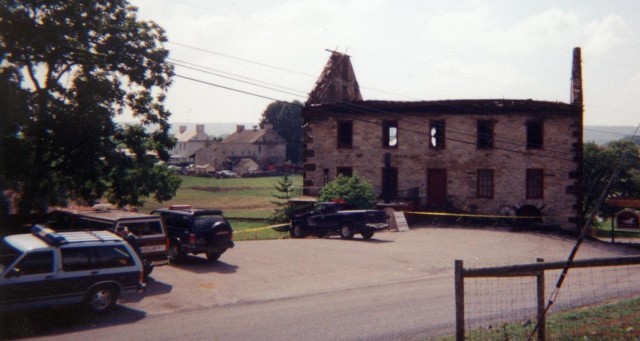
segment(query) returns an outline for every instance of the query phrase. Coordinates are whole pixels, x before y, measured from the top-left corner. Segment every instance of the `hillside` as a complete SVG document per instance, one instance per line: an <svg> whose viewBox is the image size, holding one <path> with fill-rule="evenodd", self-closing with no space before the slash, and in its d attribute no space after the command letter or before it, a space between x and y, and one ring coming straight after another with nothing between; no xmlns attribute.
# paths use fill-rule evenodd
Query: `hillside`
<svg viewBox="0 0 640 341"><path fill-rule="evenodd" d="M584 142L588 142L592 141L599 145L604 145L610 142L622 139L622 138L633 135L635 127L631 126L584 126Z"/></svg>

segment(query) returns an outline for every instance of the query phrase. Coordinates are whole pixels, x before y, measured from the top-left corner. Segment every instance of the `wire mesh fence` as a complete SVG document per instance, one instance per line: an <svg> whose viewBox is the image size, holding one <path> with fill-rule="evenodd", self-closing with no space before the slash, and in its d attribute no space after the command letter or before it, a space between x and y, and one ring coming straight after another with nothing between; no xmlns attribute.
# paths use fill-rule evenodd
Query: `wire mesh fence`
<svg viewBox="0 0 640 341"><path fill-rule="evenodd" d="M462 313L463 321L462 330L458 324L457 339L490 340L524 340L533 339L544 340L545 325L541 326L541 335L536 329L541 311L549 305L546 315L573 308L603 303L617 299L640 297L640 257L622 257L589 264L590 260L575 261L581 267L570 268L560 290L556 290L558 279L562 272L562 262L542 263L484 268L464 268L461 273L463 298ZM541 274L543 288L538 287ZM457 293L456 301L459 306L459 294ZM544 312L541 319L544 322Z"/></svg>

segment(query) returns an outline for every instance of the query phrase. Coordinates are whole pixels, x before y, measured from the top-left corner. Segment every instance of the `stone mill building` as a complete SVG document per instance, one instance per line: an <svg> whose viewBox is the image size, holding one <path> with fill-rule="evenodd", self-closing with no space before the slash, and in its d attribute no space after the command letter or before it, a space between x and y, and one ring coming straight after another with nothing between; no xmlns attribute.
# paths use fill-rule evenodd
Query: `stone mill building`
<svg viewBox="0 0 640 341"><path fill-rule="evenodd" d="M576 230L581 211L582 191L581 187L583 130L583 104L580 48L575 48L573 55L570 101L566 103L520 99L481 99L414 101L363 100L349 56L336 52L332 53L301 113L305 122L305 150L304 183L306 195L316 195L321 187L339 174L351 175L355 173L370 181L382 199L414 202L416 209L463 212L484 215L536 215L543 223Z"/></svg>

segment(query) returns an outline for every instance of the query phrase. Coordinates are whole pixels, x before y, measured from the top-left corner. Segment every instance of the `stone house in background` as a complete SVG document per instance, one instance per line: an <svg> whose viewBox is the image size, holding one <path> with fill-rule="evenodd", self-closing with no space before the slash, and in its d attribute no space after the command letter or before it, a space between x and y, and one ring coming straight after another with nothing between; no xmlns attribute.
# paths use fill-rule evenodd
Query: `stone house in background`
<svg viewBox="0 0 640 341"><path fill-rule="evenodd" d="M171 158L169 164L190 163L195 163L195 155L196 151L202 148L213 144L213 140L206 134L204 124L197 124L194 131L186 126L180 126L179 131L175 136L177 140L175 147L170 152Z"/></svg>
<svg viewBox="0 0 640 341"><path fill-rule="evenodd" d="M197 151L195 156L196 164L211 164L218 170L225 169L232 170L244 159L250 159L259 165L260 168L264 168L268 165L280 165L285 163L286 151L286 141L273 131L273 125L267 124L264 129L260 129L256 126L251 129L245 129L245 125L238 125L235 132L225 138L221 141Z"/></svg>
<svg viewBox="0 0 640 341"><path fill-rule="evenodd" d="M432 210L449 210L488 215L539 215L544 223L558 225L566 229L575 229L582 214L582 174L583 114L580 50L576 48L573 61L571 102L567 103L515 99L419 101L410 102L362 100L349 56L334 51L301 113L305 122L305 158L304 185L306 195L317 195L320 188L339 174L351 175L356 173L371 182L381 198L411 200L420 208Z"/></svg>

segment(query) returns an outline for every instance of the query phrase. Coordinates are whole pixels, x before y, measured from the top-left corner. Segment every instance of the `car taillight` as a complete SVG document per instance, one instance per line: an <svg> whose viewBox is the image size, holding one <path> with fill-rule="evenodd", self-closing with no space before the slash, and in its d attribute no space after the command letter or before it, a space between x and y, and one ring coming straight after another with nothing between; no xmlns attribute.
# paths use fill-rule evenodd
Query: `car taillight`
<svg viewBox="0 0 640 341"><path fill-rule="evenodd" d="M189 244L191 245L195 245L196 239L196 238L195 234L190 234L189 237Z"/></svg>
<svg viewBox="0 0 640 341"><path fill-rule="evenodd" d="M233 240L234 235L234 231L230 231L229 235L230 233L230 240Z"/></svg>

